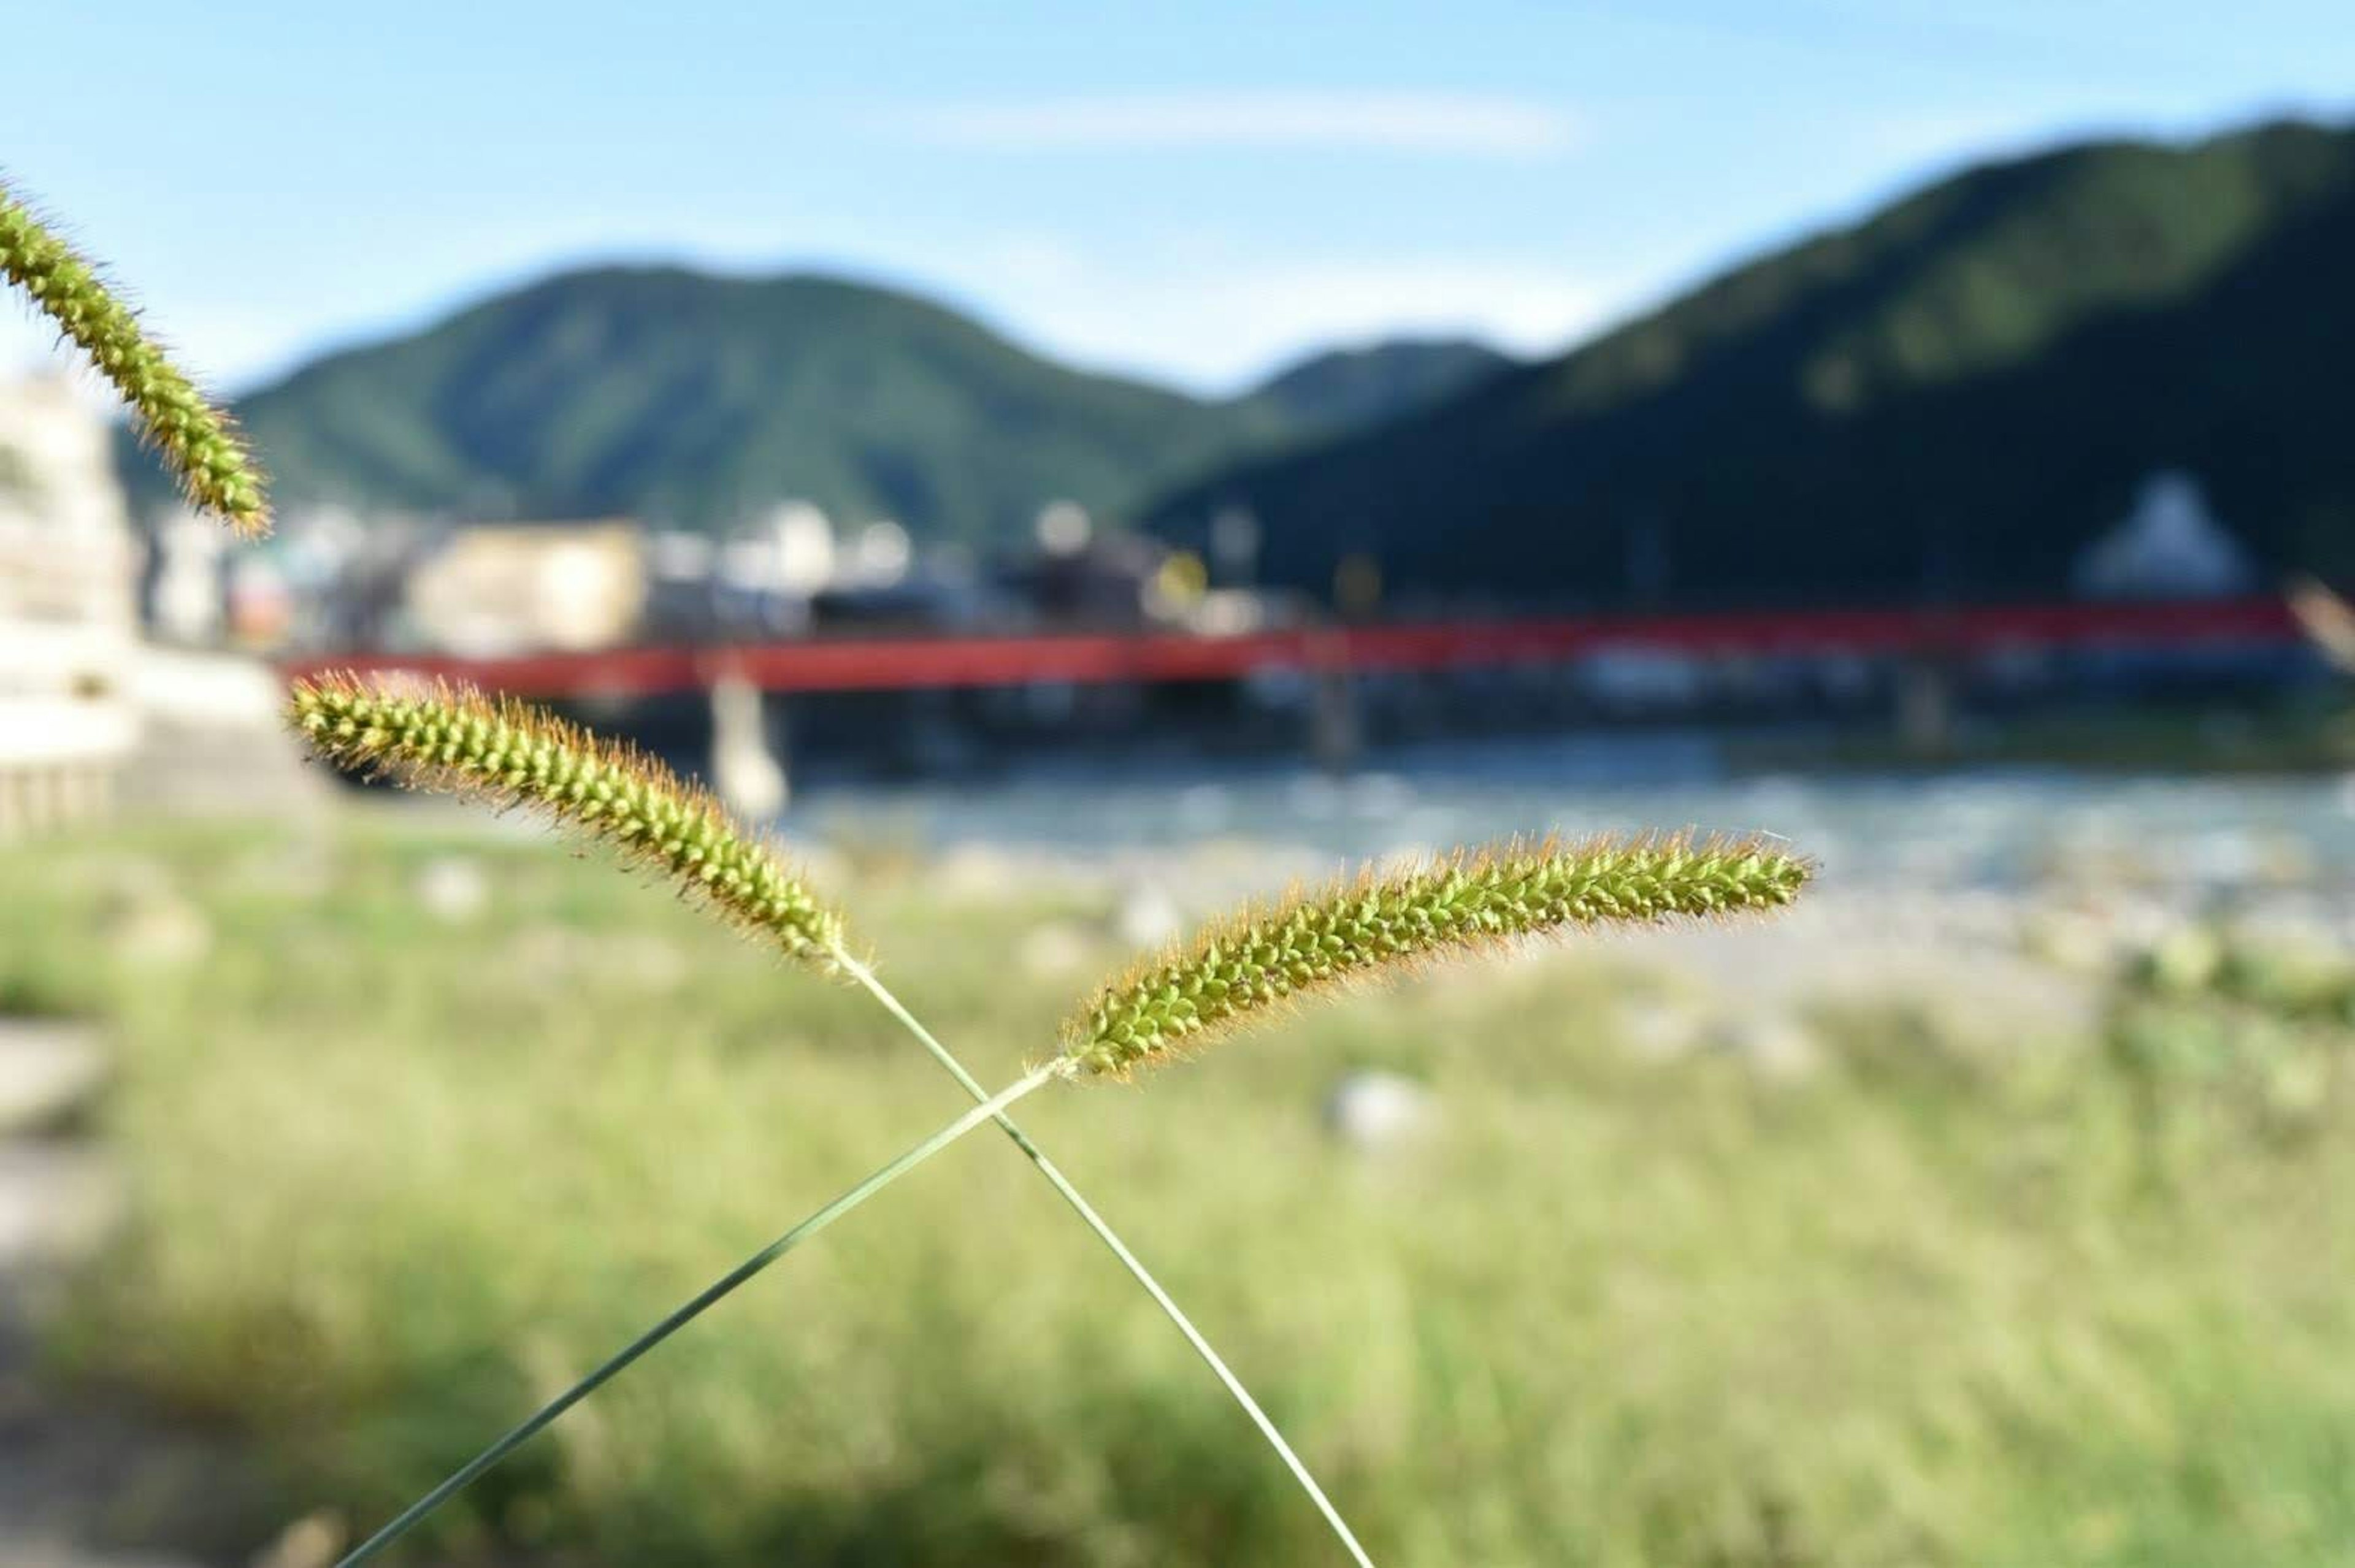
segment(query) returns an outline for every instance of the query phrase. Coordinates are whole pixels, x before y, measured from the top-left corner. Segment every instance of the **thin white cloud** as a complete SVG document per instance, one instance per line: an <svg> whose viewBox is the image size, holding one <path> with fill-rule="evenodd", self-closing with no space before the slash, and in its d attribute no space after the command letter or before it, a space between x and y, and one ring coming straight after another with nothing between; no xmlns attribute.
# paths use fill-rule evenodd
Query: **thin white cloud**
<svg viewBox="0 0 2355 1568"><path fill-rule="evenodd" d="M152 312L186 363L212 388L237 393L335 347L420 327L493 288L506 288L561 266L619 256L682 258L693 264L762 273L799 267L870 277L975 311L1018 341L1061 359L1222 392L1254 381L1281 361L1320 348L1399 334L1473 336L1525 355L1555 352L1621 312L1650 284L1640 270L1602 275L1542 254L1497 253L1427 242L1398 252L1333 250L1271 253L1249 236L1188 229L1112 241L1055 230L1002 231L954 246L958 264L943 271L940 236L839 229L821 245L763 230L716 232L690 250L643 240L599 242L570 229L480 237L477 253L498 257L498 265L439 269L460 280L368 319L340 318L322 308L273 313L208 308L203 300L151 300ZM73 357L49 352L53 330L0 297L0 379L42 364L69 367ZM95 378L84 375L95 401L104 398Z"/></svg>
<svg viewBox="0 0 2355 1568"><path fill-rule="evenodd" d="M1056 237L1007 236L971 251L960 293L1026 343L1080 362L1174 377L1206 389L1229 389L1253 379L1282 361L1316 349L1396 335L1469 335L1526 355L1557 351L1606 321L1629 297L1620 281L1592 278L1542 259L1441 252L1405 257L1333 255L1262 258L1217 248L1174 247L1152 256L1097 255Z"/></svg>
<svg viewBox="0 0 2355 1568"><path fill-rule="evenodd" d="M954 105L920 112L897 123L926 140L960 146L1003 151L1114 151L1285 148L1407 153L1523 160L1556 157L1576 150L1585 138L1579 117L1557 105L1523 98L1420 91L1223 91L1108 94Z"/></svg>

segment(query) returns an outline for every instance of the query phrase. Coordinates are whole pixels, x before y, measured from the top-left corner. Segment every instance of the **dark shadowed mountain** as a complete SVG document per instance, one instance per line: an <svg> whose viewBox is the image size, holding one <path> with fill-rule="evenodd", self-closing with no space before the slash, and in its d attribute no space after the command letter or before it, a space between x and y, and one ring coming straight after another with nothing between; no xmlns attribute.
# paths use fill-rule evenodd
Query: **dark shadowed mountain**
<svg viewBox="0 0 2355 1568"><path fill-rule="evenodd" d="M1328 434L1371 426L1428 407L1467 389L1516 363L1509 357L1478 341L1456 338L1398 338L1359 347L1331 350L1306 357L1272 376L1255 392L1254 400L1275 409L1299 432Z"/></svg>
<svg viewBox="0 0 2355 1568"><path fill-rule="evenodd" d="M1847 226L1749 262L1561 357L1499 374L1424 412L1302 451L1263 456L1178 491L1153 509L1154 526L1183 539L1219 506L1248 505L1263 525L1263 572L1321 592L1345 554L1372 554L1395 591L1560 602L1785 602L1994 597L2059 592L2086 542L2124 516L2143 479L2160 470L2188 471L2261 567L2355 571L2355 130L2286 122L2183 146L2105 141L1966 170Z"/></svg>
<svg viewBox="0 0 2355 1568"><path fill-rule="evenodd" d="M967 317L905 293L821 276L719 277L677 268L604 268L567 272L470 307L412 335L328 356L239 402L236 410L273 474L282 507L327 501L431 513L530 517L634 514L661 523L719 528L783 498L806 498L849 523L891 517L922 538L984 544L1024 536L1043 504L1064 497L1114 516L1217 464L1422 402L1461 380L1480 350L1462 343L1380 348L1302 366L1252 395L1220 401L1065 367L1027 351ZM165 493L147 459L126 452L136 490L147 497Z"/></svg>

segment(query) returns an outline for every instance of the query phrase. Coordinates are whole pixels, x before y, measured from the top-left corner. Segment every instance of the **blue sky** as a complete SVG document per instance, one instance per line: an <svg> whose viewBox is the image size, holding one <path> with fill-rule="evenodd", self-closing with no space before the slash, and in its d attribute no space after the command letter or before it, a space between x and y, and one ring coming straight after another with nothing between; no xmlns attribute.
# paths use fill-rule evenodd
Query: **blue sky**
<svg viewBox="0 0 2355 1568"><path fill-rule="evenodd" d="M734 271L815 266L909 284L976 310L1022 342L1089 363L1223 390L1312 345L1398 331L1471 330L1527 351L1559 347L1757 248L1845 216L1966 157L2095 131L2185 135L2280 111L2355 119L2355 35L2341 0L1660 0L1590 4L1028 3L647 4L414 0L400 5L111 3L9 8L10 90L0 102L0 168L112 265L201 371L236 389L327 347L391 331L549 268L595 258L676 258ZM47 336L0 310L0 364L40 356Z"/></svg>

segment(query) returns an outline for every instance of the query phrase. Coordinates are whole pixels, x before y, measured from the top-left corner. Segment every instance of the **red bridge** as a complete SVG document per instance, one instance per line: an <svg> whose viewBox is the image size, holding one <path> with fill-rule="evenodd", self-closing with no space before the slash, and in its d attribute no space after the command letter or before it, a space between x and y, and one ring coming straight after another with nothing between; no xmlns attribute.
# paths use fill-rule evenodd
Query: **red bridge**
<svg viewBox="0 0 2355 1568"><path fill-rule="evenodd" d="M1563 662L1604 652L1649 651L1705 656L1828 654L1953 656L2013 650L2286 645L2300 641L2299 626L2285 600L2259 598L2168 604L2027 606L1585 617L1380 624L1266 631L1223 636L1155 631L1047 635L839 636L762 644L655 646L479 658L365 653L310 656L285 663L288 676L340 668L444 676L523 697L646 696L702 690L725 675L781 693L1056 684L1225 681L1277 670L1330 673L1429 671Z"/></svg>

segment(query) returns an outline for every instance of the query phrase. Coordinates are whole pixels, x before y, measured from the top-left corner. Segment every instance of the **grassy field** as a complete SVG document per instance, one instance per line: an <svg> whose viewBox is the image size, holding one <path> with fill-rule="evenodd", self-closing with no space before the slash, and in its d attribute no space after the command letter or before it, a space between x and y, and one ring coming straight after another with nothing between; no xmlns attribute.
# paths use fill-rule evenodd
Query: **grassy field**
<svg viewBox="0 0 2355 1568"><path fill-rule="evenodd" d="M1831 1059L1811 1074L1764 1077L1721 1052L1657 1060L1625 1043L1627 1000L1648 986L1640 941L1443 976L1301 1019L1131 1087L1062 1088L1028 1102L1023 1115L1252 1381L1385 1563L1423 1565L2339 1564L2355 1528L2355 1141L2339 1107L2348 1031L2335 1020L2237 1029L2239 1002L2137 1002L2109 1035L2001 1057L1957 1049L1927 1007L1819 1019ZM0 997L108 1019L124 1069L102 1120L133 1179L133 1221L80 1290L56 1347L64 1371L240 1435L266 1457L289 1514L324 1506L367 1528L716 1272L964 1105L958 1092L855 992L776 965L653 890L532 837L457 837L424 822L351 811L300 830L133 833L0 855ZM424 1561L545 1554L581 1564L1307 1565L1340 1560L1311 1512L1182 1345L1000 1137L980 1134L722 1306L442 1515ZM1042 1045L1069 999L1122 956L1092 897L1013 890L943 898L888 867L864 879L851 910L905 995L992 1079ZM1320 1132L1323 1090L1356 1064L1427 1079L1442 1120L1422 1147L1369 1157ZM419 880L453 854L488 872L488 904L470 919L427 913Z"/></svg>

